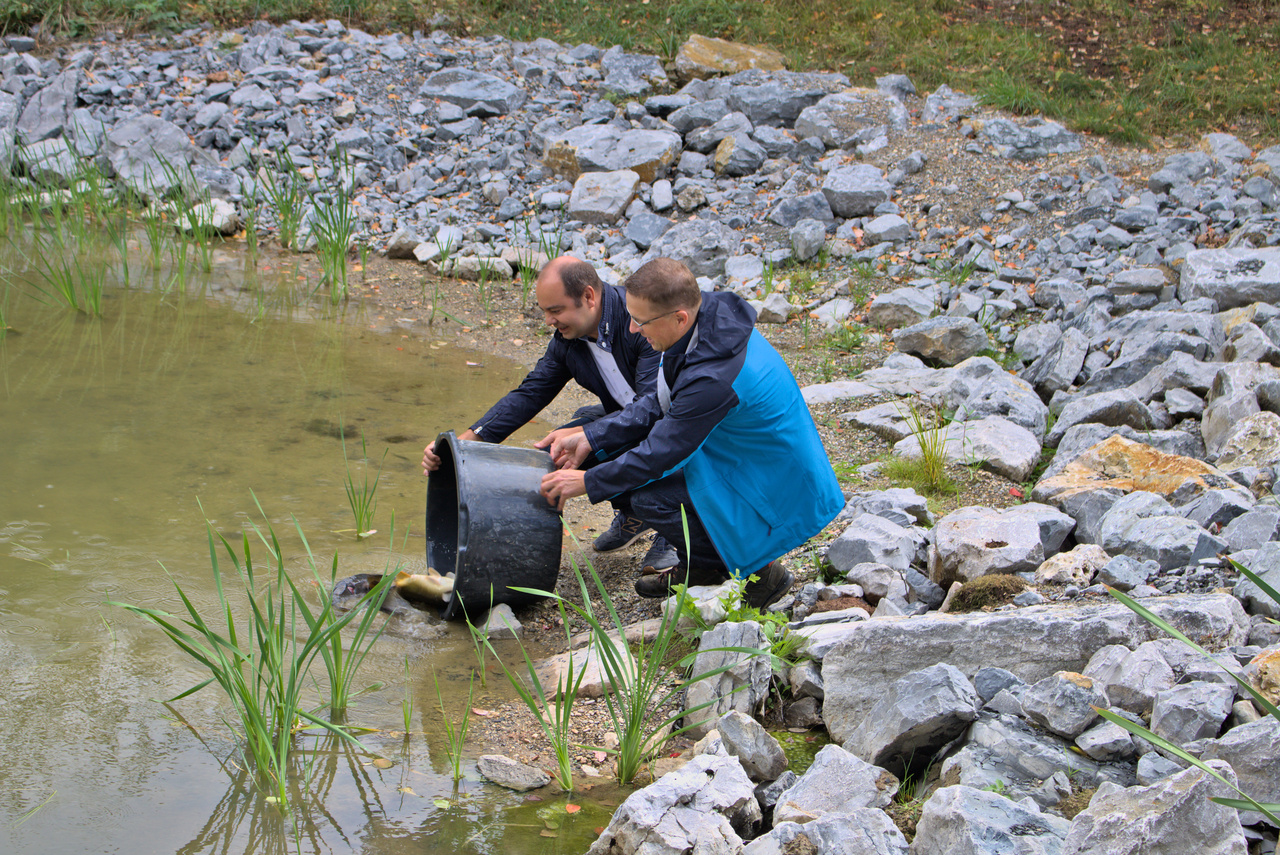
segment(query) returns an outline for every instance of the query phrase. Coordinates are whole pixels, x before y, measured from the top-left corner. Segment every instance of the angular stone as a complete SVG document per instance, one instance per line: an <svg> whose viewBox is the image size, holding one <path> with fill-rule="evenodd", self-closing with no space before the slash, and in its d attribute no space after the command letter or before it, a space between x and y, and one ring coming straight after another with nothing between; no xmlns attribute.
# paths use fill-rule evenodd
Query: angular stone
<svg viewBox="0 0 1280 855"><path fill-rule="evenodd" d="M895 443L912 434L909 416L900 403L888 402L854 412L846 413L844 417L850 425L867 429L888 442Z"/></svg>
<svg viewBox="0 0 1280 855"><path fill-rule="evenodd" d="M605 91L631 97L639 97L652 90L662 90L669 86L670 81L665 71L661 58L651 55L625 53L620 46L615 46L604 52L601 58L601 70L605 73L602 87Z"/></svg>
<svg viewBox="0 0 1280 855"><path fill-rule="evenodd" d="M1280 619L1280 604L1273 599L1257 585L1242 574L1233 589L1234 595L1239 599L1250 614L1261 615L1275 619ZM1248 564L1251 570L1275 590L1280 591L1280 542L1270 541L1262 545Z"/></svg>
<svg viewBox="0 0 1280 855"><path fill-rule="evenodd" d="M174 124L155 116L145 114L119 122L106 136L105 154L115 175L128 187L143 198L163 198L180 184L190 195L195 196L203 189L202 183L193 175L193 168L200 166L216 166L214 159L191 142L186 132Z"/></svg>
<svg viewBox="0 0 1280 855"><path fill-rule="evenodd" d="M913 231L909 223L899 215L893 214L884 214L867 223L864 227L864 240L868 243L873 245L883 242L893 242L909 240L912 236Z"/></svg>
<svg viewBox="0 0 1280 855"><path fill-rule="evenodd" d="M1045 546L1042 539L1040 526L1032 516L1012 509L1005 511L974 507L959 509L940 520L934 530L934 542L929 554L929 576L936 583L946 586L955 581L968 582L987 574L1033 571L1045 560Z"/></svg>
<svg viewBox="0 0 1280 855"><path fill-rule="evenodd" d="M735 133L724 137L716 147L713 160L715 173L719 176L741 177L754 174L766 160L766 153L761 146L744 133Z"/></svg>
<svg viewBox="0 0 1280 855"><path fill-rule="evenodd" d="M1149 715L1158 693L1174 687L1176 679L1174 672L1162 655L1160 643L1149 642L1140 645L1121 661L1120 665L1104 684L1104 689L1112 705L1139 715Z"/></svg>
<svg viewBox="0 0 1280 855"><path fill-rule="evenodd" d="M807 261L817 256L825 244L825 228L820 221L812 219L805 219L798 222L790 231L790 237L793 253L796 259L800 261Z"/></svg>
<svg viewBox="0 0 1280 855"><path fill-rule="evenodd" d="M1027 718L1052 732L1069 739L1074 739L1083 733L1098 717L1095 707L1107 705L1107 699L1090 678L1075 672L1061 671L1026 687L1021 696L1021 702Z"/></svg>
<svg viewBox="0 0 1280 855"><path fill-rule="evenodd" d="M902 775L916 756L929 756L961 733L977 716L978 699L972 684L957 668L945 664L938 664L909 674L894 682L844 743L845 748L866 761Z"/></svg>
<svg viewBox="0 0 1280 855"><path fill-rule="evenodd" d="M699 674L728 665L733 666L717 676L691 684L685 694L685 710L692 710L707 702L712 704L694 714L701 721L688 730L689 738L697 739L707 734L714 726L717 719L733 709L750 714L767 695L771 674L768 655L751 655L724 649L733 648L767 651L768 645L758 623L751 621L721 623L703 634L699 645L701 649L693 663L694 673Z"/></svg>
<svg viewBox="0 0 1280 855"><path fill-rule="evenodd" d="M1081 423L1096 423L1108 425L1126 425L1141 431L1155 427L1151 410L1128 389L1118 390L1088 395L1074 399L1060 413L1057 421L1046 437L1045 442L1048 447L1056 447L1069 428Z"/></svg>
<svg viewBox="0 0 1280 855"><path fill-rule="evenodd" d="M1193 740L1216 737L1230 711L1235 696L1232 687L1219 683L1206 683L1200 682L1174 686L1157 694L1153 703L1151 721L1152 732L1179 746Z"/></svg>
<svg viewBox="0 0 1280 855"><path fill-rule="evenodd" d="M1081 138L1058 123L1038 118L1031 118L1019 124L1007 119L996 118L985 120L982 124L982 133L1002 157L1024 161L1034 160L1053 154L1065 154L1079 151L1082 146Z"/></svg>
<svg viewBox="0 0 1280 855"><path fill-rule="evenodd" d="M1254 502L1237 490L1211 490L1204 493L1192 502L1181 508L1179 513L1202 527L1216 531L1238 517L1252 509Z"/></svg>
<svg viewBox="0 0 1280 855"><path fill-rule="evenodd" d="M623 236L630 240L642 249L647 249L672 226L671 220L646 210L631 216L623 229ZM785 317L780 322L786 321Z"/></svg>
<svg viewBox="0 0 1280 855"><path fill-rule="evenodd" d="M1211 801L1212 796L1236 797L1234 790L1197 768L1191 768L1153 786L1125 788L1105 782L1090 801L1089 807L1074 818L1061 850L1062 855L1143 855L1150 853L1196 853L1200 855L1244 855L1248 852L1240 822L1235 810ZM1225 763L1215 762L1213 766L1219 775L1234 781L1235 775Z"/></svg>
<svg viewBox="0 0 1280 855"><path fill-rule="evenodd" d="M747 844L742 851L742 855L795 855L802 852L814 855L908 855L908 844L902 833L884 811L870 808L857 808L840 815L831 814L806 823L784 822L777 825L768 833Z"/></svg>
<svg viewBox="0 0 1280 855"><path fill-rule="evenodd" d="M785 228L790 228L802 219L808 218L817 219L825 223L833 222L835 217L825 195L816 191L795 197L784 198L771 210L768 216L769 221Z"/></svg>
<svg viewBox="0 0 1280 855"><path fill-rule="evenodd" d="M81 73L79 69L72 67L58 74L27 101L16 124L16 138L24 144L31 144L62 135L74 109Z"/></svg>
<svg viewBox="0 0 1280 855"><path fill-rule="evenodd" d="M890 199L894 188L884 179L882 171L868 164L854 164L833 169L824 178L821 189L835 215L844 218L862 216L873 212L877 205Z"/></svg>
<svg viewBox="0 0 1280 855"><path fill-rule="evenodd" d="M635 197L640 181L639 175L629 169L612 172L582 174L576 181L570 199L568 209L570 216L587 223L612 224L618 220Z"/></svg>
<svg viewBox="0 0 1280 855"><path fill-rule="evenodd" d="M1272 505L1259 505L1234 519L1221 530L1220 535L1227 542L1231 552L1257 549L1267 542L1276 539L1280 531L1280 506Z"/></svg>
<svg viewBox="0 0 1280 855"><path fill-rule="evenodd" d="M1070 464L1091 448L1112 436L1120 436L1133 442L1140 443L1166 454L1199 460L1205 457L1204 445L1194 433L1178 429L1138 431L1128 426L1110 426L1086 422L1074 426L1068 430L1060 441L1053 459L1041 479L1058 475Z"/></svg>
<svg viewBox="0 0 1280 855"><path fill-rule="evenodd" d="M607 827L587 851L588 855L609 855L621 851L639 851L632 842L643 841L643 851L649 855L684 855L688 853L739 852L744 841L735 824L743 831L742 815L749 807L759 819L753 787L738 760L723 754L704 754L696 757L682 768L631 794L615 812Z"/></svg>
<svg viewBox="0 0 1280 855"><path fill-rule="evenodd" d="M753 781L771 781L777 779L787 769L788 760L780 745L754 718L737 710L732 710L719 718L715 725L726 751L739 759L748 775Z"/></svg>
<svg viewBox="0 0 1280 855"><path fill-rule="evenodd" d="M1022 426L996 415L980 419L951 423L942 428L940 438L947 463L979 466L1016 482L1025 481L1040 461L1041 447L1034 434ZM922 455L922 440L926 443L934 441L931 436L911 434L895 444L894 455L919 459Z"/></svg>
<svg viewBox="0 0 1280 855"><path fill-rule="evenodd" d="M1135 753L1133 737L1122 727L1110 721L1102 721L1087 730L1075 739L1075 744L1089 757L1100 762L1111 762L1126 761L1132 759Z"/></svg>
<svg viewBox="0 0 1280 855"><path fill-rule="evenodd" d="M917 548L917 539L907 527L898 525L881 516L866 513L855 516L844 532L831 543L827 552L827 560L836 572L843 574L849 572L855 565L865 563L884 564L900 572L909 568L915 559Z"/></svg>
<svg viewBox="0 0 1280 855"><path fill-rule="evenodd" d="M961 785L941 788L925 803L911 848L912 853L946 853L950 855L1058 855L1070 825L1065 819L1038 811L1024 802L1015 802L999 794Z"/></svg>
<svg viewBox="0 0 1280 855"><path fill-rule="evenodd" d="M528 97L524 90L493 75L461 67L452 67L437 71L430 75L419 89L419 95L425 98L437 99L457 105L469 114L485 116L505 115L522 106Z"/></svg>
<svg viewBox="0 0 1280 855"><path fill-rule="evenodd" d="M1092 544L1080 544L1070 551L1058 554L1047 559L1035 571L1035 584L1077 584L1083 586L1091 584L1095 573L1109 562L1110 558L1099 546Z"/></svg>
<svg viewBox="0 0 1280 855"><path fill-rule="evenodd" d="M1179 568L1213 557L1227 548L1227 543L1190 520L1176 516L1165 515L1140 518L1105 542L1102 546L1112 552L1123 552L1141 561L1153 560L1164 570Z"/></svg>
<svg viewBox="0 0 1280 855"><path fill-rule="evenodd" d="M1140 643L1163 635L1117 602L1080 606L1046 605L994 613L925 615L906 620L874 620L843 625L820 645L811 645L810 653L822 659L825 691L823 715L833 739L843 742L891 684L903 675L943 661L956 667L968 676L987 666L1007 669L1024 681L1035 682L1061 670L1082 670L1096 651L1110 644ZM1148 599L1148 607L1185 633L1217 649L1242 643L1248 637L1248 620L1238 600L1227 594Z"/></svg>
<svg viewBox="0 0 1280 855"><path fill-rule="evenodd" d="M774 811L774 827L786 822L806 823L828 815L840 815L859 808L883 808L891 802L898 789L899 780L887 771L867 763L837 744L828 744L818 751L811 766L799 779L796 784L781 795Z"/></svg>
<svg viewBox="0 0 1280 855"><path fill-rule="evenodd" d="M955 365L989 348L990 344L985 331L976 321L968 318L935 317L896 331L893 335L894 344L900 352L917 355L924 359L940 362L946 365Z"/></svg>
<svg viewBox="0 0 1280 855"><path fill-rule="evenodd" d="M1265 410L1245 417L1225 434L1219 446L1219 452L1215 463L1220 470L1229 471L1246 467L1273 467L1280 463L1280 415Z"/></svg>
<svg viewBox="0 0 1280 855"><path fill-rule="evenodd" d="M1064 331L1053 346L1042 356L1021 372L1020 377L1034 387L1042 396L1049 397L1055 392L1069 388L1080 373L1089 350L1089 339L1081 332L1072 328Z"/></svg>
<svg viewBox="0 0 1280 855"><path fill-rule="evenodd" d="M797 118L794 127L798 138L818 137L827 148L851 147L858 142L866 142L868 137L883 136L886 129L895 122L895 113L901 109L894 100L878 92L866 89L852 89L827 95L815 104L804 109Z"/></svg>
<svg viewBox="0 0 1280 855"><path fill-rule="evenodd" d="M872 301L867 311L867 323L887 329L895 329L912 325L928 319L937 309L933 297L928 293L919 289L908 287L898 289L876 296Z"/></svg>
<svg viewBox="0 0 1280 855"><path fill-rule="evenodd" d="M1280 720L1267 716L1256 721L1232 728L1219 738L1203 740L1199 744L1199 758L1205 761L1218 760L1228 762L1238 778L1239 787L1260 803L1280 804L1280 766L1277 762L1276 752L1280 742Z"/></svg>
<svg viewBox="0 0 1280 855"><path fill-rule="evenodd" d="M545 786L551 779L549 775L540 769L524 764L504 755L481 755L477 761L477 770L487 780L504 787L520 792L525 792Z"/></svg>
<svg viewBox="0 0 1280 855"><path fill-rule="evenodd" d="M1262 249L1245 248L1193 250L1188 254L1180 271L1178 298L1183 302L1202 297L1208 297L1216 301L1221 309L1248 305L1255 302L1280 303L1280 246Z"/></svg>
<svg viewBox="0 0 1280 855"><path fill-rule="evenodd" d="M1044 438L1049 411L1029 384L1004 370L988 357L982 356L968 359L948 371L936 373L943 380L934 399L943 407L952 410L956 421L976 420L988 416L999 416L1025 428L1033 434L1038 441Z"/></svg>
<svg viewBox="0 0 1280 855"><path fill-rule="evenodd" d="M554 172L572 180L584 172L601 172L628 170L635 172L643 182L651 184L667 176L680 155L683 145L680 135L664 130L622 130L612 125L585 125L562 133L551 140L543 159L544 164Z"/></svg>
<svg viewBox="0 0 1280 855"><path fill-rule="evenodd" d="M683 82L720 75L731 74L749 69L778 70L785 68L785 59L780 52L764 46L747 45L692 33L679 50L675 58L675 68L678 79Z"/></svg>
<svg viewBox="0 0 1280 855"><path fill-rule="evenodd" d="M741 242L741 235L731 228L717 221L702 219L693 219L678 223L656 240L642 259L641 263L660 257L676 258L686 264L695 276L717 277L723 274L726 259L737 253Z"/></svg>

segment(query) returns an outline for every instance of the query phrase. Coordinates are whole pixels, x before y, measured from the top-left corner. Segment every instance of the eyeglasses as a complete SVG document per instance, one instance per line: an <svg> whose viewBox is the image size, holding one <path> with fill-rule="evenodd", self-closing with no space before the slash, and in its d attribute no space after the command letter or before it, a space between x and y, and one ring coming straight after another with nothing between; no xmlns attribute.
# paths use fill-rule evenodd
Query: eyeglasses
<svg viewBox="0 0 1280 855"><path fill-rule="evenodd" d="M661 318L674 314L681 309L676 309L659 315L642 322L636 320L633 316L632 322L638 330L642 330L647 325Z"/></svg>

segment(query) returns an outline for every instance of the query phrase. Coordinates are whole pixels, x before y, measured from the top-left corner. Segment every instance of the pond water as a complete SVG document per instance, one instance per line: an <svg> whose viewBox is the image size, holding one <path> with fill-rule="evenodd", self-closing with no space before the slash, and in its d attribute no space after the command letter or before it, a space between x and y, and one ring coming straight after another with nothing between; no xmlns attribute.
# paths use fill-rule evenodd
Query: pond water
<svg viewBox="0 0 1280 855"><path fill-rule="evenodd" d="M449 772L432 672L438 672L453 716L460 714L474 655L464 631L448 626L426 639L381 638L358 680L385 684L354 702L348 720L373 729L359 737L370 753L355 753L311 732L299 735L302 781L295 811L285 816L251 788L224 722L230 710L211 687L168 706L161 703L207 677L155 628L105 602L112 599L177 611L172 577L204 611L215 605L205 520L234 543L254 523L275 528L295 579L310 578L295 518L324 573L336 552L340 575L381 571L390 559L422 560L425 484L419 468L422 445L442 429L461 427L518 380L522 369L436 342L378 333L354 310L319 311L275 295L292 293L301 274L287 255L249 267L241 253L215 253L213 270L179 293L133 278L130 288L108 287L100 319L27 298L33 246L12 241L1 255L0 298L11 333L0 339L0 751L0 853L379 852L583 852L612 806L575 798L583 810L568 815L563 797L535 801L480 781L472 768L456 787ZM344 488L343 428L356 481L386 453L377 494L376 535L357 543ZM475 706L503 702L493 678ZM404 735L402 703L413 701L412 733ZM368 461L361 459L360 435L368 440Z"/></svg>

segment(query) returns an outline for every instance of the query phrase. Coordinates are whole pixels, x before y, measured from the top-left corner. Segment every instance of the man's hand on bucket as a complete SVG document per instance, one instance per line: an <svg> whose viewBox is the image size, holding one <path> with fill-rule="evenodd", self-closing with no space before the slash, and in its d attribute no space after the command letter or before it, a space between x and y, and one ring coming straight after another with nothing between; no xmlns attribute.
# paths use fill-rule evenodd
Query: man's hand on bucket
<svg viewBox="0 0 1280 855"><path fill-rule="evenodd" d="M562 511L568 499L586 494L585 481L585 472L577 469L559 469L546 474L542 479L540 492L557 511Z"/></svg>
<svg viewBox="0 0 1280 855"><path fill-rule="evenodd" d="M581 426L572 428L562 428L552 431L546 437L533 444L535 448L548 449L554 464L561 469L577 469L582 465L591 449Z"/></svg>

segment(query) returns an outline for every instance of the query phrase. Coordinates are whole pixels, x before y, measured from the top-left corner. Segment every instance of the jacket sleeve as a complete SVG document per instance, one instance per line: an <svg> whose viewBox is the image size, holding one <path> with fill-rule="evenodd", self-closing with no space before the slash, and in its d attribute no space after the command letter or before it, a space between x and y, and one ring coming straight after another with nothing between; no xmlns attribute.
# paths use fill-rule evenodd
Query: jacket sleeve
<svg viewBox="0 0 1280 855"><path fill-rule="evenodd" d="M470 427L486 442L501 442L517 429L530 421L549 404L572 378L567 362L567 345L557 337L548 346L547 351L517 388L509 392L489 409L488 413Z"/></svg>
<svg viewBox="0 0 1280 855"><path fill-rule="evenodd" d="M640 339L637 358L634 387L638 398L655 392L657 374L661 360L661 354L651 348L641 334L635 333L636 337Z"/></svg>
<svg viewBox="0 0 1280 855"><path fill-rule="evenodd" d="M611 459L606 459L585 472L585 483L589 500L599 502L640 487L680 469L738 403L738 396L726 379L698 372L684 372L673 390L670 410L663 416L658 406L656 393L639 399L620 413L586 426L586 436L600 456L606 456L631 442L637 443Z"/></svg>

